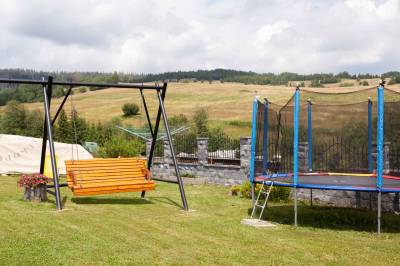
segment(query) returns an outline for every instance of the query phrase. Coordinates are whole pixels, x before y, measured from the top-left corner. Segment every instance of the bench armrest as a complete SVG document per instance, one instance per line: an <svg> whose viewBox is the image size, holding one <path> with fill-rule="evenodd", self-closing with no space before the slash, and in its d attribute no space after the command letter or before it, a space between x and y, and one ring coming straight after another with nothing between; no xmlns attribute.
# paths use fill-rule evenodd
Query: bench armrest
<svg viewBox="0 0 400 266"><path fill-rule="evenodd" d="M146 180L150 180L152 179L151 172L151 171L146 168L142 168L142 172Z"/></svg>

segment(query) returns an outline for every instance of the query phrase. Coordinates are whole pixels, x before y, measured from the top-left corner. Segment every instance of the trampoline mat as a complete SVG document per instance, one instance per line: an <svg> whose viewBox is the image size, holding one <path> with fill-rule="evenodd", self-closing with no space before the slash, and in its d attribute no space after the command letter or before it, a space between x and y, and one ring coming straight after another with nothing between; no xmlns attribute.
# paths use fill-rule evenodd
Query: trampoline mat
<svg viewBox="0 0 400 266"><path fill-rule="evenodd" d="M309 173L311 174L303 175L299 174L297 187L304 188L329 189L344 190L376 191L376 176L361 175L343 174L338 175L330 174L329 175L325 174ZM273 181L275 185L293 186L293 175L289 175L267 176L260 176L255 179L257 183L264 180ZM382 191L387 192L400 192L400 177L384 177L383 182Z"/></svg>

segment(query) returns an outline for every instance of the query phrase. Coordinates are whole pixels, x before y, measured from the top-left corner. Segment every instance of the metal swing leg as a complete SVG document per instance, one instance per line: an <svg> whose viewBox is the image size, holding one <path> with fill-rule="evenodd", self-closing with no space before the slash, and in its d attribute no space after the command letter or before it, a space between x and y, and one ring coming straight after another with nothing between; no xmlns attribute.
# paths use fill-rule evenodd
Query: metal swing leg
<svg viewBox="0 0 400 266"><path fill-rule="evenodd" d="M160 91L158 89L157 93L164 124L165 129L170 148L171 154L171 155L175 169L175 171L177 178L183 206L184 211L189 211L188 207L185 193L182 179L180 173L176 158L172 140L168 123L166 112L164 107L163 98ZM154 138L152 142L155 142Z"/></svg>
<svg viewBox="0 0 400 266"><path fill-rule="evenodd" d="M44 162L46 150L46 146L47 138L48 136L51 161L52 170L54 182L54 186L57 210L62 210L58 174L55 156L55 151L52 133L52 122L50 116L50 101L52 93L52 77L48 77L48 84L43 86L44 101L45 117L45 127L44 131L47 132L47 135L44 133L44 136L43 140L44 144L42 146L42 152L40 172L43 173L44 167Z"/></svg>

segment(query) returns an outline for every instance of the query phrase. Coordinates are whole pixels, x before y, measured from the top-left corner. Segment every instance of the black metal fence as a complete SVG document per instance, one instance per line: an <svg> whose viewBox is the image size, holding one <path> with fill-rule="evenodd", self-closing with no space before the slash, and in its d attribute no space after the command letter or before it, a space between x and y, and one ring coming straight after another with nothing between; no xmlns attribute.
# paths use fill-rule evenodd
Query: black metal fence
<svg viewBox="0 0 400 266"><path fill-rule="evenodd" d="M364 173L368 172L368 150L367 145L361 145L344 139L339 136L335 136L330 139L313 143L313 171L325 171L348 172L355 172Z"/></svg>
<svg viewBox="0 0 400 266"><path fill-rule="evenodd" d="M178 135L174 136L174 146L178 162L189 163L196 163L198 162L197 153L197 140L196 136L191 134L186 134L188 135Z"/></svg>
<svg viewBox="0 0 400 266"><path fill-rule="evenodd" d="M390 175L399 176L400 176L400 146L398 145L394 145L390 147L389 154L389 159Z"/></svg>
<svg viewBox="0 0 400 266"><path fill-rule="evenodd" d="M162 139L157 141L156 142L154 150L154 161L163 161L164 157L164 142Z"/></svg>
<svg viewBox="0 0 400 266"><path fill-rule="evenodd" d="M240 140L231 138L225 135L217 135L209 138L208 143L208 163L211 164L236 165L240 165Z"/></svg>

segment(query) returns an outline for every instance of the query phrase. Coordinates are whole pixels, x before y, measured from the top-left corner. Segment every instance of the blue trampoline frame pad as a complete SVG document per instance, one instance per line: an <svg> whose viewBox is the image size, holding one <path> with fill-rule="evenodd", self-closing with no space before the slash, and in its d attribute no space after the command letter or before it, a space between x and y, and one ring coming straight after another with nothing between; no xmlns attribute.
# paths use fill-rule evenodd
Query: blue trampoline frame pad
<svg viewBox="0 0 400 266"><path fill-rule="evenodd" d="M400 177L387 175L383 175L383 184L381 190L377 186L377 174L371 174L347 173L323 172L308 172L306 173L298 173L298 182L296 186L294 183L294 174L290 173L276 173L268 175L259 175L254 178L255 183L266 183L271 185L272 181L274 186L278 186L310 189L333 190L359 191L372 192L395 193L400 191Z"/></svg>

